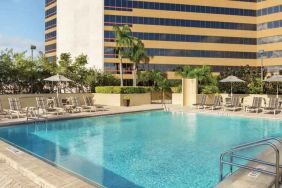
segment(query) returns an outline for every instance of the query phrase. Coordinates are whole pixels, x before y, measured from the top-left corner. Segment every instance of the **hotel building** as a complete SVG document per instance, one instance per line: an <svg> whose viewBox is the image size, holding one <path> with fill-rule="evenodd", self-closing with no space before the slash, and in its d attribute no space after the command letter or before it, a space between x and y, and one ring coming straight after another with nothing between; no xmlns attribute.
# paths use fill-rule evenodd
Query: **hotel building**
<svg viewBox="0 0 282 188"><path fill-rule="evenodd" d="M275 0L158 0L46 0L45 42L45 52L50 61L55 61L57 56L64 52L69 52L74 56L84 53L88 55L90 65L114 73L118 73L118 60L115 53L112 25L130 25L135 36L143 40L149 56L153 56L149 64L139 66L140 70L149 70L153 69L168 72L168 78L175 78L173 71L184 65L211 65L214 71L220 71L227 66L237 67L245 65L256 66L261 66L261 56L259 52L264 49L263 66L269 69L282 65L282 1ZM131 63L124 61L125 79L130 79Z"/></svg>

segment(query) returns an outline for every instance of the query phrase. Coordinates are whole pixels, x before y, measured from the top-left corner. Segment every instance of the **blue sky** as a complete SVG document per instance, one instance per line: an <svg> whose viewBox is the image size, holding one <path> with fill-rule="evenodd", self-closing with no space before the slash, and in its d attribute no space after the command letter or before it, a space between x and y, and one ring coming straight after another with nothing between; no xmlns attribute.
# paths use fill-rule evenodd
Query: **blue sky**
<svg viewBox="0 0 282 188"><path fill-rule="evenodd" d="M44 8L45 0L0 0L0 50L7 48L12 48L16 51L24 51L29 50L31 44L34 44L38 46L38 50L44 50Z"/></svg>

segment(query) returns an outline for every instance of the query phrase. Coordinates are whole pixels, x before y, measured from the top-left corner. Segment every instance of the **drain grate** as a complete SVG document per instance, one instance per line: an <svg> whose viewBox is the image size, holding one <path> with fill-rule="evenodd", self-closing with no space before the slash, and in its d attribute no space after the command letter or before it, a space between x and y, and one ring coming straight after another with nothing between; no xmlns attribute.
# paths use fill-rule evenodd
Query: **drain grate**
<svg viewBox="0 0 282 188"><path fill-rule="evenodd" d="M22 152L16 148L11 146L12 147L8 147L7 150L15 154L15 155L19 155L23 153Z"/></svg>
<svg viewBox="0 0 282 188"><path fill-rule="evenodd" d="M261 173L262 172L254 171L250 171L252 172L248 173L248 177L255 178L257 178ZM262 170L266 170L265 166L259 166L255 168Z"/></svg>

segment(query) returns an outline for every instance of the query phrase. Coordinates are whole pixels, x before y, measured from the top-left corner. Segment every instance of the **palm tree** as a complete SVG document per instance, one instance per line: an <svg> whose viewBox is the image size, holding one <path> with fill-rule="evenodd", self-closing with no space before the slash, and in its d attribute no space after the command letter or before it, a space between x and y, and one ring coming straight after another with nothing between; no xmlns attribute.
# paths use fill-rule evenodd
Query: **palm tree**
<svg viewBox="0 0 282 188"><path fill-rule="evenodd" d="M129 26L127 25L120 26L114 25L113 28L113 30L115 34L115 44L116 42L115 50L118 55L120 71L120 78L121 86L123 86L123 67L122 69L123 58L126 58L128 54L128 49L132 47L133 45L133 41L132 32Z"/></svg>
<svg viewBox="0 0 282 188"><path fill-rule="evenodd" d="M176 73L184 78L188 78L192 79L195 78L198 80L199 84L200 91L204 92L205 93L210 93L217 92L218 90L217 83L217 79L216 77L212 75L211 67L206 65L202 65L204 66L190 67L192 66L184 66L183 70L181 71L179 71Z"/></svg>
<svg viewBox="0 0 282 188"><path fill-rule="evenodd" d="M133 64L132 77L133 75L133 86L136 86L137 84L137 80L138 64L142 63L148 63L150 59L146 54L145 48L143 43L140 39L136 38L134 38L134 45L131 49L130 47L128 58L129 56L129 59Z"/></svg>

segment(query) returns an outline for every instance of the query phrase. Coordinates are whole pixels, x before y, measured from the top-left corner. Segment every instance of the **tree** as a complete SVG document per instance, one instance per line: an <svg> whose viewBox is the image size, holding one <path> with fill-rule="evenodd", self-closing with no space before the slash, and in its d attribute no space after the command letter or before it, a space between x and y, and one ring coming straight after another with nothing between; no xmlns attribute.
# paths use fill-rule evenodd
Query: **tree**
<svg viewBox="0 0 282 188"><path fill-rule="evenodd" d="M157 91L162 93L162 104L164 101L165 92L170 92L171 90L171 83L167 79L167 75L164 73L160 71L156 70L151 70L149 71L145 71L140 74L138 79L139 79L140 82L147 83L147 85L151 85L154 87L154 91Z"/></svg>
<svg viewBox="0 0 282 188"><path fill-rule="evenodd" d="M133 64L133 68L132 72L133 78L133 86L136 86L137 84L137 79L138 65L141 63L149 63L150 59L146 54L146 51L143 43L140 39L136 38L134 38L134 43L133 47L129 49L129 56L128 54L129 59Z"/></svg>
<svg viewBox="0 0 282 188"><path fill-rule="evenodd" d="M112 75L108 73L93 69L89 69L87 74L85 78L85 85L89 87L90 87L91 92L95 92L95 88L98 86L116 86L120 84L118 79L117 79Z"/></svg>
<svg viewBox="0 0 282 188"><path fill-rule="evenodd" d="M227 68L223 71L220 74L219 79L222 79L227 77L228 76L233 75L245 81L245 83L234 83L233 86L233 92L236 93L262 93L260 77L260 68L258 67L253 67L246 65L248 66L244 66L237 68ZM230 84L226 84L222 83L218 85L221 92L230 92ZM272 91L272 87L269 87L269 84L264 84L265 89L263 90L268 91Z"/></svg>
<svg viewBox="0 0 282 188"><path fill-rule="evenodd" d="M185 66L184 65L183 70L176 71L178 72L176 73L184 78L197 79L199 84L199 92L202 93L208 94L213 93L215 93L219 91L217 84L218 84L217 79L216 77L212 75L212 72L210 66L202 65L204 66L199 66L193 67L189 66Z"/></svg>
<svg viewBox="0 0 282 188"><path fill-rule="evenodd" d="M115 50L118 55L120 71L120 83L122 87L123 85L123 66L122 68L123 58L129 57L128 56L128 52L129 48L133 47L133 41L132 32L129 26L127 25L120 26L114 25L113 28L113 30L115 34L115 41L116 45L115 46Z"/></svg>

